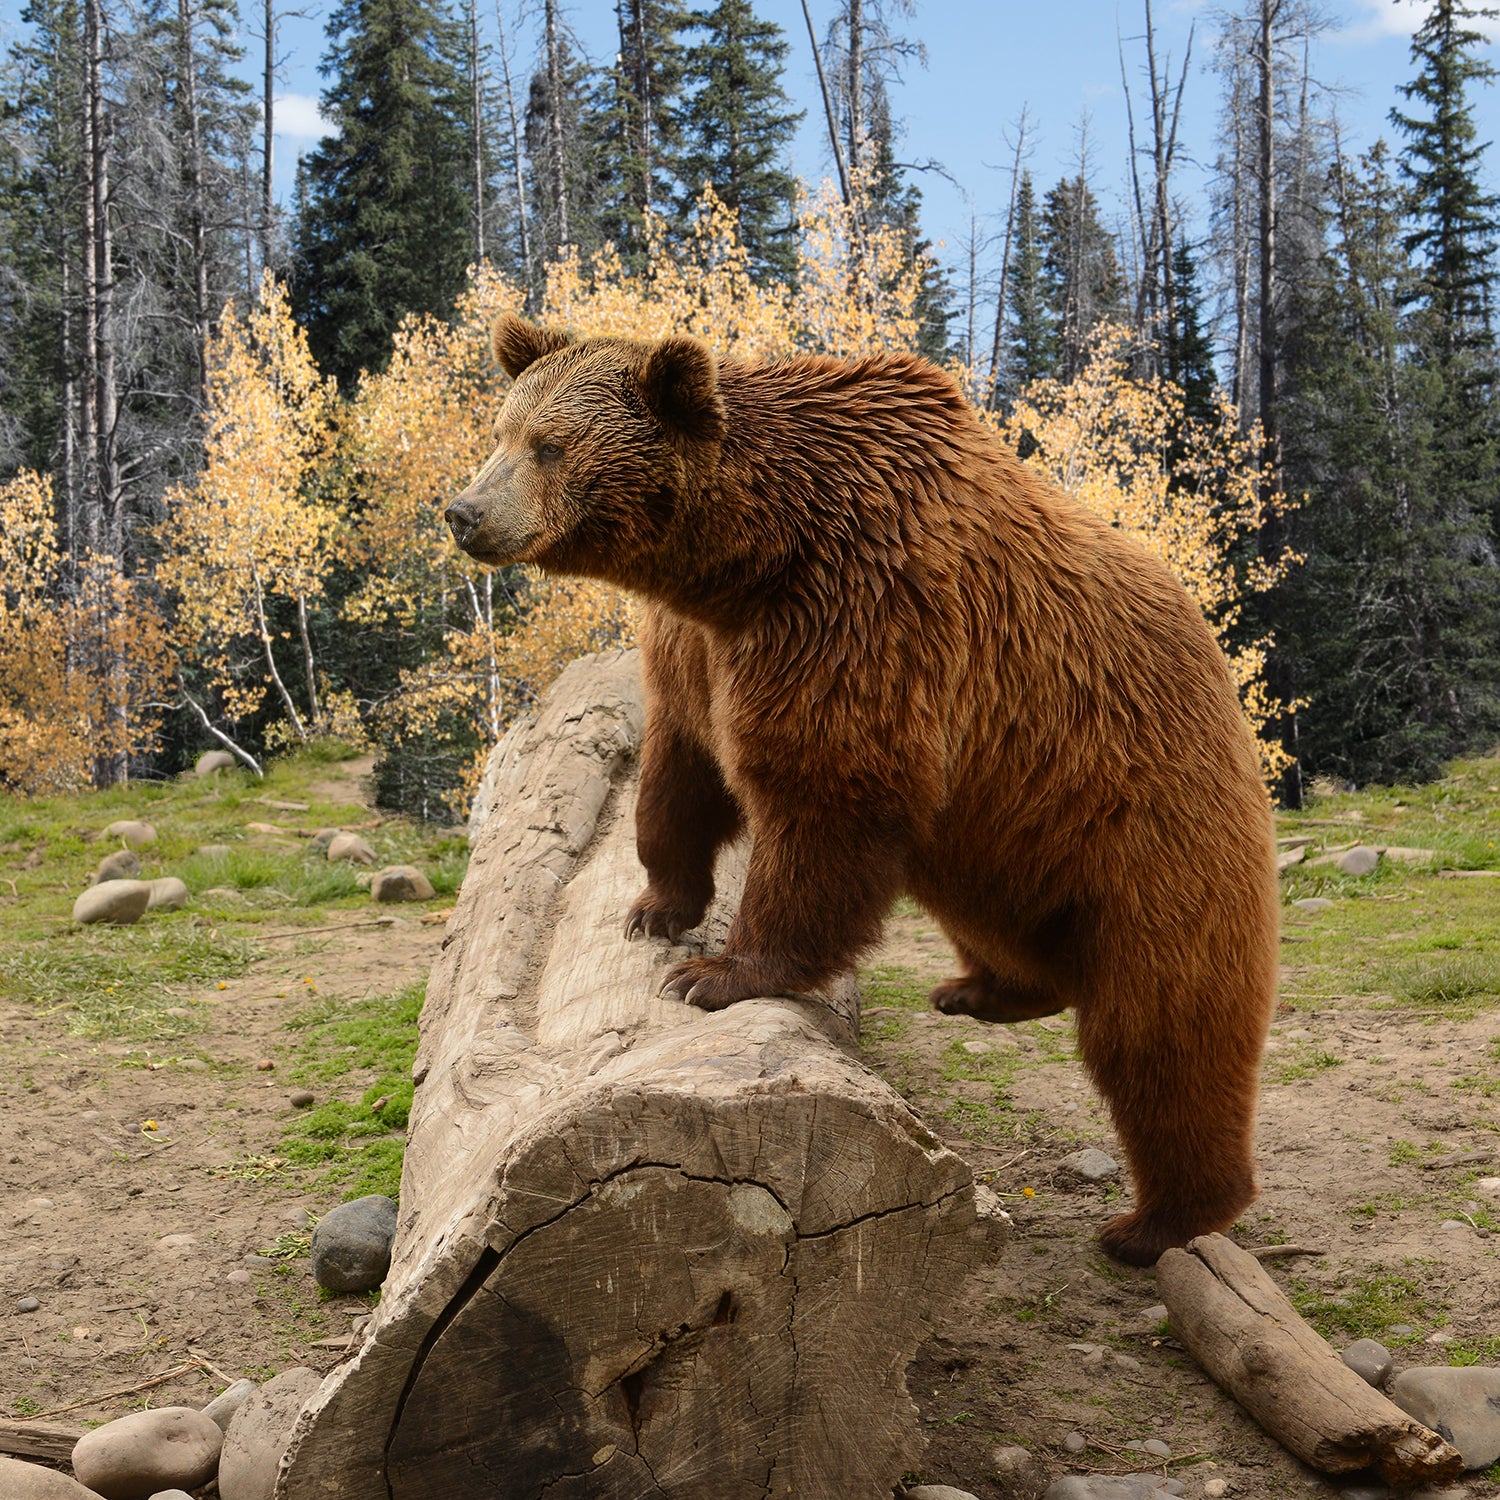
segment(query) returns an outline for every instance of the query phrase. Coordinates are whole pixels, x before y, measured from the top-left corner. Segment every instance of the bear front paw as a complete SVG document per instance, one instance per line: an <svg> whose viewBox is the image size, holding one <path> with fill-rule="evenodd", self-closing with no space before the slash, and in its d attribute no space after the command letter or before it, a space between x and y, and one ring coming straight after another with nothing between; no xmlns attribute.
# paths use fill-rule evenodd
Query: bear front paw
<svg viewBox="0 0 1500 1500"><path fill-rule="evenodd" d="M723 955L692 959L676 965L667 974L660 992L665 997L680 999L686 1003L707 1010L721 1010L741 1000L781 993L776 986L768 984L756 965Z"/></svg>
<svg viewBox="0 0 1500 1500"><path fill-rule="evenodd" d="M672 900L659 894L653 887L648 887L631 906L624 928L624 936L628 942L644 936L665 938L674 945L682 934L699 925L706 911L707 901L700 904Z"/></svg>

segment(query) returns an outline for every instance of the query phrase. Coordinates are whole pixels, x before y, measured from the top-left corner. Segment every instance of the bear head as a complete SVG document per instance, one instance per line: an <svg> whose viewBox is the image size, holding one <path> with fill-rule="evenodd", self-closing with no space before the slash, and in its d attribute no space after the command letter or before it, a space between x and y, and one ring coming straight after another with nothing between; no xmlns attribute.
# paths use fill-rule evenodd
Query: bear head
<svg viewBox="0 0 1500 1500"><path fill-rule="evenodd" d="M610 338L580 340L505 313L494 326L493 345L497 360L514 382L495 422L496 449L469 485L448 507L444 515L460 547L489 566L528 561L559 571L639 583L644 556L661 554L679 512L716 469L726 423L715 357L706 345L690 337L671 337L652 343Z"/></svg>

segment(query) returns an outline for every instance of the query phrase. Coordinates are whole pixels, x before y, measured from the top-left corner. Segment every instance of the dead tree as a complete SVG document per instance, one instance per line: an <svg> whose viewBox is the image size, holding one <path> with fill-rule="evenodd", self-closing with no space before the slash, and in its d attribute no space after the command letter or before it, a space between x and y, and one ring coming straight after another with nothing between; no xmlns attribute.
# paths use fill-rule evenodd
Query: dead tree
<svg viewBox="0 0 1500 1500"><path fill-rule="evenodd" d="M632 755L641 740L642 710L633 653L575 663L536 714L513 727L492 758L488 810L424 1007L395 1256L369 1336L354 1360L330 1377L299 1417L282 1470L277 1500L494 1500L794 1495L886 1498L922 1448L904 1372L934 1313L956 1295L979 1247L971 1173L854 1054L858 1000L848 977L820 997L754 1000L706 1014L656 995L670 954L663 943L623 941L623 916L643 877L634 852ZM717 943L742 880L742 857L721 861L721 895L701 932Z"/></svg>

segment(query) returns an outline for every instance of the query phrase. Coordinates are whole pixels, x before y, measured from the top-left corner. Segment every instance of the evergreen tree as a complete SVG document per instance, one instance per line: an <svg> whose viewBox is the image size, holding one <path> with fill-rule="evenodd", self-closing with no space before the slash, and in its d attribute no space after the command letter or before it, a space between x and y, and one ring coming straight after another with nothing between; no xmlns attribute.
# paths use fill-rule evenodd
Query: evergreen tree
<svg viewBox="0 0 1500 1500"><path fill-rule="evenodd" d="M555 0L549 0L548 57L531 80L525 115L525 153L530 165L528 205L533 217L532 241L538 246L540 262L550 261L571 247L585 254L599 248L600 144L596 103L590 96L590 73L556 23Z"/></svg>
<svg viewBox="0 0 1500 1500"><path fill-rule="evenodd" d="M1044 259L1033 183L1029 173L1024 173L1017 197L1015 223L1008 280L1010 301L1006 367L1007 387L1013 392L1035 380L1056 374L1056 334L1048 303Z"/></svg>
<svg viewBox="0 0 1500 1500"><path fill-rule="evenodd" d="M388 357L392 332L403 316L412 312L448 313L463 284L471 250L472 218L469 147L462 73L454 60L459 40L439 0L344 0L327 23L330 46L320 69L332 81L322 97L322 110L338 128L298 167L294 305L320 367L348 386L362 368L379 369Z"/></svg>
<svg viewBox="0 0 1500 1500"><path fill-rule="evenodd" d="M795 217L796 181L785 168L786 148L803 113L792 109L780 81L788 46L778 26L758 19L749 0L720 0L711 10L694 12L689 25L703 37L686 53L682 83L688 95L682 114L683 144L679 167L682 185L677 211L690 214L704 183L710 183L721 200L739 213L740 236L758 280L790 282L796 273Z"/></svg>
<svg viewBox="0 0 1500 1500"><path fill-rule="evenodd" d="M1167 377L1181 387L1184 393L1184 415L1190 420L1208 420L1215 412L1215 394L1219 384L1214 367L1212 347L1203 327L1203 297L1199 286L1197 263L1186 240L1179 242L1173 256L1173 276L1175 296L1173 322L1165 332L1164 364Z"/></svg>
<svg viewBox="0 0 1500 1500"><path fill-rule="evenodd" d="M647 211L668 214L678 185L682 139L681 101L686 51L678 36L690 22L683 0L615 0L620 45L613 68L604 76L596 126L599 145L600 235L613 242L630 263L639 265L645 252L644 222Z"/></svg>
<svg viewBox="0 0 1500 1500"><path fill-rule="evenodd" d="M1100 219L1097 201L1082 171L1076 177L1062 181L1046 195L1040 225L1044 293L1056 332L1057 372L1065 381L1075 379L1087 363L1093 332L1100 323L1124 314L1124 282L1115 252L1114 241Z"/></svg>

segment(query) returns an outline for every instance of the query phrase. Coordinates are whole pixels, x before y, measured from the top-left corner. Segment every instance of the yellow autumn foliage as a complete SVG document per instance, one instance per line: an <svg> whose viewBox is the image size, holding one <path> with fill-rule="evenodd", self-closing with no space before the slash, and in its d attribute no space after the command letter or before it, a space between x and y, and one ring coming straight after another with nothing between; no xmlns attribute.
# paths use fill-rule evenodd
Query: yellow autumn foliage
<svg viewBox="0 0 1500 1500"><path fill-rule="evenodd" d="M64 559L56 530L51 479L28 470L0 487L0 789L33 796L87 787L104 765L112 769L100 779L119 779L130 758L151 748L160 724L159 711L151 706L159 698L171 668L165 626L158 611L111 559L90 555L73 572L72 593L63 593Z"/></svg>

